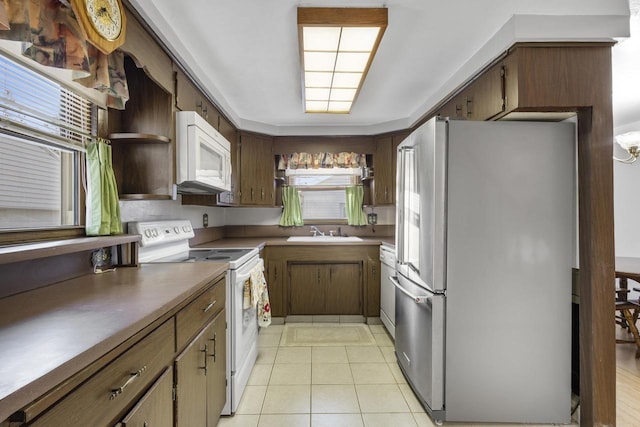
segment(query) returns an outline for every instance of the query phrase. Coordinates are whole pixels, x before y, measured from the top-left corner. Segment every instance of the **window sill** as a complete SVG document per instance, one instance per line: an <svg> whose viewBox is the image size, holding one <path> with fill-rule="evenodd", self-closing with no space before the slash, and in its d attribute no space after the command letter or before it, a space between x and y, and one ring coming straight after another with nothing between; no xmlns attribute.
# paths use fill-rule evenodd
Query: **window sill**
<svg viewBox="0 0 640 427"><path fill-rule="evenodd" d="M124 234L112 236L86 237L52 241L20 244L10 246L0 247L0 264L6 264L62 255L105 247L126 244L140 241L140 235Z"/></svg>

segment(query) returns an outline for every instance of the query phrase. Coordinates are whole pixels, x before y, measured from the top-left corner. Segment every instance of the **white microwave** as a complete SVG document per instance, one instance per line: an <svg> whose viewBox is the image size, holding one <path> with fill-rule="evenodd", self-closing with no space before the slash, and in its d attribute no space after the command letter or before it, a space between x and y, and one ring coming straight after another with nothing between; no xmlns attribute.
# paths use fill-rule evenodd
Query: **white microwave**
<svg viewBox="0 0 640 427"><path fill-rule="evenodd" d="M231 174L230 143L203 118L194 111L182 111L176 113L176 123L177 185L177 192L185 194L214 194L231 190Z"/></svg>

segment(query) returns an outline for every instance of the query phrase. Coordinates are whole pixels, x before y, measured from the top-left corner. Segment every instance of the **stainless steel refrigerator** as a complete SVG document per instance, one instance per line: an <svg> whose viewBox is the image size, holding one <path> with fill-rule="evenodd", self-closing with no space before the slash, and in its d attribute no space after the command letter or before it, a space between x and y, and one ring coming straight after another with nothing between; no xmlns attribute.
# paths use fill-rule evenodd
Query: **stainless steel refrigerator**
<svg viewBox="0 0 640 427"><path fill-rule="evenodd" d="M575 127L573 123L473 122L433 119L421 126L398 147L396 246L396 326L395 349L398 362L408 381L427 410L435 421L550 423L567 423L570 419L571 272L575 251Z"/></svg>

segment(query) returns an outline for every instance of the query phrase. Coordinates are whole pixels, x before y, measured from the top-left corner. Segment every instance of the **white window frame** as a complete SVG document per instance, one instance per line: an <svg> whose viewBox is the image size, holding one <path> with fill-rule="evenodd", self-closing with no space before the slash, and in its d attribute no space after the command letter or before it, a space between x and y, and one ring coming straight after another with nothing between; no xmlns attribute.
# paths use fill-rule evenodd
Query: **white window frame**
<svg viewBox="0 0 640 427"><path fill-rule="evenodd" d="M355 185L359 183L361 174L361 168L320 168L318 169L286 169L285 174L287 183L294 186L298 189L300 197L303 220L307 223L323 224L347 224L346 209L346 189L348 185L330 185L326 186L320 185L300 185L296 183L295 177L330 176L351 176L350 185ZM337 217L314 216L313 212L309 214L305 206L304 199L306 194L330 191L332 192L339 191L343 194L342 200L336 209L342 213Z"/></svg>
<svg viewBox="0 0 640 427"><path fill-rule="evenodd" d="M0 233L76 229L81 228L83 208L83 197L80 190L81 170L86 143L97 131L97 105L85 96L80 95L52 77L46 75L9 55L0 54L0 144L4 144L5 152L17 144L24 144L22 152L36 154L49 150L60 157L60 176L55 177L61 184L59 203L59 221L51 221L33 224L26 220L22 223L0 225ZM22 181L27 189L30 185L32 193L37 195L38 189L33 187L41 178L28 176L26 171L15 172L16 186ZM9 209L24 208L24 204L16 200L10 200L11 196L7 190L4 195L4 205ZM24 163L33 170L37 170L33 164ZM7 179L10 172L6 172L2 180ZM54 161L48 167L55 168ZM42 208L34 202L35 208Z"/></svg>

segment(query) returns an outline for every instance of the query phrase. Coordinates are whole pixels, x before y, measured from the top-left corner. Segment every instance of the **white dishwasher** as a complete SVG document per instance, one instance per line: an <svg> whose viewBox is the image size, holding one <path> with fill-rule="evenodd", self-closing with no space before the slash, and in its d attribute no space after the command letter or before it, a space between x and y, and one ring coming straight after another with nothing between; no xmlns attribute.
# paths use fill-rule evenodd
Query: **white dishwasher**
<svg viewBox="0 0 640 427"><path fill-rule="evenodd" d="M381 288L380 311L380 316L381 320L392 337L395 339L395 287L389 277L395 276L396 253L394 248L386 245L380 245L381 276Z"/></svg>

